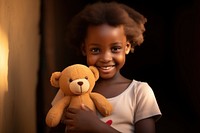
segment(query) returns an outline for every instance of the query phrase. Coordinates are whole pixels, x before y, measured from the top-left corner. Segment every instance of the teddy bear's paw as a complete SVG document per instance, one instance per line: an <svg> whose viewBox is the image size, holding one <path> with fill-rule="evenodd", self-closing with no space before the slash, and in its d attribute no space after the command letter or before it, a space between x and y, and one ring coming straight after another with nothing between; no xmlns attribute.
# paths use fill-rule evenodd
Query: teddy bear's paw
<svg viewBox="0 0 200 133"><path fill-rule="evenodd" d="M50 127L56 127L54 126L59 125L57 124L61 121L57 118L55 117L58 115L51 113L49 113L46 118L46 124Z"/></svg>
<svg viewBox="0 0 200 133"><path fill-rule="evenodd" d="M108 116L111 115L112 111L111 109L107 108L105 108L104 115L104 116Z"/></svg>

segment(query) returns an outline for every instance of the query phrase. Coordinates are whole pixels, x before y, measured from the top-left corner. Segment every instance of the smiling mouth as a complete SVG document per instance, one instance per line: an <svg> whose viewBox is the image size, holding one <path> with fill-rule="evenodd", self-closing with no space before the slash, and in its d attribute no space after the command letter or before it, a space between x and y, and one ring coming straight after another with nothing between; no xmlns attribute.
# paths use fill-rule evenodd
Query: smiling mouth
<svg viewBox="0 0 200 133"><path fill-rule="evenodd" d="M104 70L109 70L113 68L114 66L113 64L112 66L108 66L98 67L99 69Z"/></svg>

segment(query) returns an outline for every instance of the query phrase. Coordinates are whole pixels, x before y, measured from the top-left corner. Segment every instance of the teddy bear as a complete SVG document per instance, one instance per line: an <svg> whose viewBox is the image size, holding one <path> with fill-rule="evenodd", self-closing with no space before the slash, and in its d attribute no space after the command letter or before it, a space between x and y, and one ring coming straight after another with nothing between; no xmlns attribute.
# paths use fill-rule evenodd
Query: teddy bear
<svg viewBox="0 0 200 133"><path fill-rule="evenodd" d="M52 73L50 80L52 86L58 88L64 95L54 103L48 112L46 118L46 124L50 127L54 127L58 125L60 121L63 114L64 109L67 108L81 108L81 104L85 105L92 110L96 112L98 110L101 115L103 116L107 116L111 114L112 112L112 106L103 95L100 94L95 92L92 92L93 89L95 84L99 77L99 73L97 68L93 66L88 66L81 64L74 64L67 67L61 72L56 72Z"/></svg>

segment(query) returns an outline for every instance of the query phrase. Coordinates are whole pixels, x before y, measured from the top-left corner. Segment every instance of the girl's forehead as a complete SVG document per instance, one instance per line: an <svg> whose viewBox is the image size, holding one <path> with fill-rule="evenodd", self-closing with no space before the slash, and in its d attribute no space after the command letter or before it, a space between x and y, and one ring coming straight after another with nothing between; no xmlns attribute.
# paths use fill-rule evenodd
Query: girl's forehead
<svg viewBox="0 0 200 133"><path fill-rule="evenodd" d="M86 40L91 40L95 39L94 40L104 39L108 38L107 39L117 38L119 39L125 36L124 29L123 25L115 26L116 27L112 26L111 26L107 24L102 24L104 25L93 26L89 26L87 30L87 33Z"/></svg>

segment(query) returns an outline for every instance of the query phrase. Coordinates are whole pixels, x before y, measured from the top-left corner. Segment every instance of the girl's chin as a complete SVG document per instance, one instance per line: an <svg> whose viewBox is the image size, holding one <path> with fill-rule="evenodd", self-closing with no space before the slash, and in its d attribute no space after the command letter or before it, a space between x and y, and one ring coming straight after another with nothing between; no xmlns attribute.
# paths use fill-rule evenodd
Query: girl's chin
<svg viewBox="0 0 200 133"><path fill-rule="evenodd" d="M103 79L110 79L114 77L116 75L112 73L107 74L109 73L105 74L106 73L100 73L100 77Z"/></svg>

